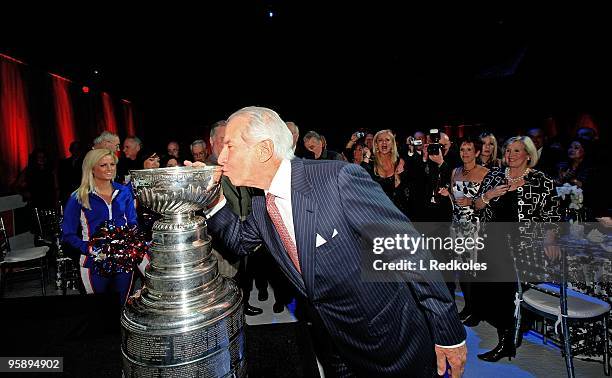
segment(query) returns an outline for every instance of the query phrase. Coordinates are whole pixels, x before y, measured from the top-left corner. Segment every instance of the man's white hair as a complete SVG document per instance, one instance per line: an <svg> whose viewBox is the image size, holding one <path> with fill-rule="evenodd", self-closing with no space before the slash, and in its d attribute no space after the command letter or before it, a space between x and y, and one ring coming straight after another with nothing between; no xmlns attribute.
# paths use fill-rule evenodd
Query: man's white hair
<svg viewBox="0 0 612 378"><path fill-rule="evenodd" d="M118 135L115 134L108 131L104 131L97 137L93 140L93 144L95 145L100 144L106 141L112 142L116 139L119 139Z"/></svg>
<svg viewBox="0 0 612 378"><path fill-rule="evenodd" d="M249 119L245 134L242 135L246 142L250 144L258 143L267 139L271 140L274 146L274 153L278 158L285 159L291 159L294 157L293 148L293 138L291 133L286 124L275 111L262 107L249 106L241 109L232 114L228 119L228 124L235 116L244 116Z"/></svg>
<svg viewBox="0 0 612 378"><path fill-rule="evenodd" d="M193 148L198 145L199 145L204 149L202 150L206 150L206 146L207 146L205 141L201 139L199 139L194 141L193 141L190 146L190 150L193 154Z"/></svg>

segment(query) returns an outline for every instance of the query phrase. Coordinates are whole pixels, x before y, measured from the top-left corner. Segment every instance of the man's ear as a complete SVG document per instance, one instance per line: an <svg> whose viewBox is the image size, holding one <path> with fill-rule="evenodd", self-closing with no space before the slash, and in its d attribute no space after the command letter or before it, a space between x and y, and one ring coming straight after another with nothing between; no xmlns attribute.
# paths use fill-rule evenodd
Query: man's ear
<svg viewBox="0 0 612 378"><path fill-rule="evenodd" d="M273 157L274 153L274 146L272 141L268 139L267 138L266 140L259 142L256 147L256 156L259 162L262 163L266 162Z"/></svg>

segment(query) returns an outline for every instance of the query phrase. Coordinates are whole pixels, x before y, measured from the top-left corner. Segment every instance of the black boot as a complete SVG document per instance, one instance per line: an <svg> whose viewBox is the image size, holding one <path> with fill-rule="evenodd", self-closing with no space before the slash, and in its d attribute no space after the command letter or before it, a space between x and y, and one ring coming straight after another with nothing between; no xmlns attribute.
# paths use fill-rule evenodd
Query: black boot
<svg viewBox="0 0 612 378"><path fill-rule="evenodd" d="M516 352L514 344L514 329L506 329L504 330L498 330L498 335L499 341L497 346L492 350L488 352L482 354L476 355L479 359L490 362L496 362L505 357L508 357L509 360L516 355Z"/></svg>
<svg viewBox="0 0 612 378"><path fill-rule="evenodd" d="M263 311L262 309L251 305L247 302L244 306L244 311L245 315L250 316L254 316L263 313Z"/></svg>

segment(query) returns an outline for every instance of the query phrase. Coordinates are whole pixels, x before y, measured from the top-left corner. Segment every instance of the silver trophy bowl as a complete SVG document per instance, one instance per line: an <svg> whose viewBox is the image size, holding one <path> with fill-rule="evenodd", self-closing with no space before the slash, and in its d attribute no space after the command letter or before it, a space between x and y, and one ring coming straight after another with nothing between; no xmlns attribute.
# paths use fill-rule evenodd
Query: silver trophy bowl
<svg viewBox="0 0 612 378"><path fill-rule="evenodd" d="M208 204L218 196L220 188L220 184L214 182L214 174L216 166L207 166L205 167L178 167L138 170L130 172L132 186L140 204L157 213L166 215L187 213L205 208Z"/></svg>
<svg viewBox="0 0 612 378"><path fill-rule="evenodd" d="M211 238L207 235L205 218L194 214L216 199L221 186L214 181L215 166L200 167L179 167L130 171L132 185L139 204L163 215L153 226L149 265L145 269L144 287L139 296L132 297L123 309L121 321L122 335L123 375L129 377L242 377L246 374L244 354L244 317L242 305L242 293L232 281L219 275L217 261L211 251Z"/></svg>

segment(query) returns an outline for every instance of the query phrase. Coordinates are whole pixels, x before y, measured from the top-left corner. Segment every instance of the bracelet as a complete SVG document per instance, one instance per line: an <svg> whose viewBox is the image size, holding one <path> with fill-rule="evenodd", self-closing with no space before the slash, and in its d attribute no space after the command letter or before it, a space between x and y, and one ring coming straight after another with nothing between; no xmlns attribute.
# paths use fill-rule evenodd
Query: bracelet
<svg viewBox="0 0 612 378"><path fill-rule="evenodd" d="M482 200L485 205L488 205L490 201L491 200L487 200L485 197L485 195L484 193L481 197Z"/></svg>

